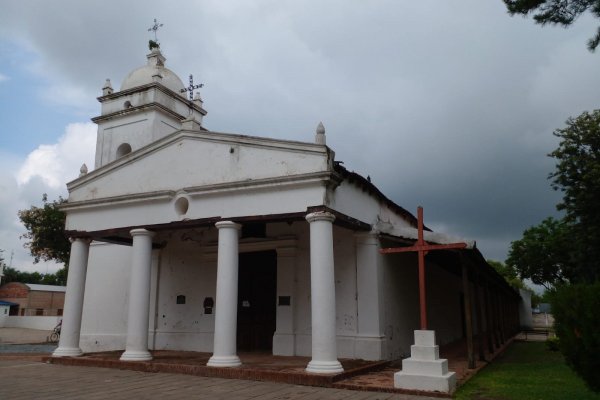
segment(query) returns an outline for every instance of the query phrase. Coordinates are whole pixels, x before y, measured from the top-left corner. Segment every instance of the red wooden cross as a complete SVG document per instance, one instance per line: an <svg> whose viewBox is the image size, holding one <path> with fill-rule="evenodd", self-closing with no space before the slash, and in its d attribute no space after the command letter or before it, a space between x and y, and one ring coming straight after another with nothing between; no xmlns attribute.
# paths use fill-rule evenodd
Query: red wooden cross
<svg viewBox="0 0 600 400"><path fill-rule="evenodd" d="M463 242L462 243L440 244L429 244L424 240L423 231L423 208L419 206L418 209L418 238L416 242L413 246L405 247L397 247L380 249L380 253L384 254L410 252L418 251L419 281L420 317L420 322L421 330L427 330L426 299L425 274L425 255L430 251L436 250L457 249L466 248L467 244Z"/></svg>

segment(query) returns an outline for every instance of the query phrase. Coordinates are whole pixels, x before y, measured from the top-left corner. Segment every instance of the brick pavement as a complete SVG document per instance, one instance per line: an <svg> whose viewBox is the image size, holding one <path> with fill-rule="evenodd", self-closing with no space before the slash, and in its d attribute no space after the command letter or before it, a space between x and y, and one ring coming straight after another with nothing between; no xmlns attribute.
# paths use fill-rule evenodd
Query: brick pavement
<svg viewBox="0 0 600 400"><path fill-rule="evenodd" d="M33 399L56 400L84 399L89 400L108 399L112 400L125 399L218 399L241 400L246 399L285 400L300 399L304 400L327 399L364 400L388 399L393 400L431 400L435 398L400 394L369 392L293 385L280 383L202 377L164 373L152 373L92 367L65 366L41 363L27 358L0 359L0 374L2 381L0 388L0 399L13 400L28 400Z"/></svg>

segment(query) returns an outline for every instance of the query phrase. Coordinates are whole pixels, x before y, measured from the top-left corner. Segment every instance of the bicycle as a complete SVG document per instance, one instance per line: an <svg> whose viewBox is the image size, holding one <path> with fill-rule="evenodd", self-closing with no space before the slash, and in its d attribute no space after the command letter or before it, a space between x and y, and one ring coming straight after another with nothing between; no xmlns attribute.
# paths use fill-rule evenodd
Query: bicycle
<svg viewBox="0 0 600 400"><path fill-rule="evenodd" d="M53 331L50 336L50 342L58 342L60 338L62 324L62 320L54 327Z"/></svg>

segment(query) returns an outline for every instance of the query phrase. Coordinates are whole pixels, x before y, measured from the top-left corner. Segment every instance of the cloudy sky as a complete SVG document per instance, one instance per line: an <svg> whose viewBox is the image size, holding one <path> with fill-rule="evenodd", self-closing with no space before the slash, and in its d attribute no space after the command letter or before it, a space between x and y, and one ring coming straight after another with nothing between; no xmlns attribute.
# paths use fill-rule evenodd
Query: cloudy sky
<svg viewBox="0 0 600 400"><path fill-rule="evenodd" d="M206 86L201 91L208 114L204 126L213 130L287 139L312 141L319 120L326 126L328 144L346 167L370 178L387 196L411 212L424 205L426 223L434 229L476 240L485 257L504 261L511 241L518 239L524 229L554 214L559 195L551 190L547 178L555 163L546 154L558 145L551 132L571 116L600 107L600 55L587 52L586 43L599 22L585 16L569 29L535 26L530 19L508 16L501 0L408 1L360 0L298 1L279 0L158 2L154 1L3 1L0 17L0 177L0 247L7 262L14 250L13 268L54 272L56 265L33 264L18 236L23 233L16 211L40 203L43 192L53 198L66 194L65 183L77 176L82 162L92 167L96 127L89 121L101 111L96 99L107 77L116 89L129 71L145 63L150 27L154 18L165 25L157 33L169 67L185 80L189 73Z"/></svg>

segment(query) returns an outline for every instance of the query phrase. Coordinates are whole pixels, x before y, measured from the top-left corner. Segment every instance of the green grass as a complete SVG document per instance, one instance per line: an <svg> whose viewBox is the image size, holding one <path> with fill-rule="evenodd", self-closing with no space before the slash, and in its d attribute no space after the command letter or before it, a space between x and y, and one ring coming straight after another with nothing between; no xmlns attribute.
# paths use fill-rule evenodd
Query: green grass
<svg viewBox="0 0 600 400"><path fill-rule="evenodd" d="M514 342L507 351L490 365L483 369L456 392L455 398L461 400L561 400L600 400L600 394L593 392L586 387L584 382L566 365L560 352L552 352L547 350L544 342Z"/></svg>

